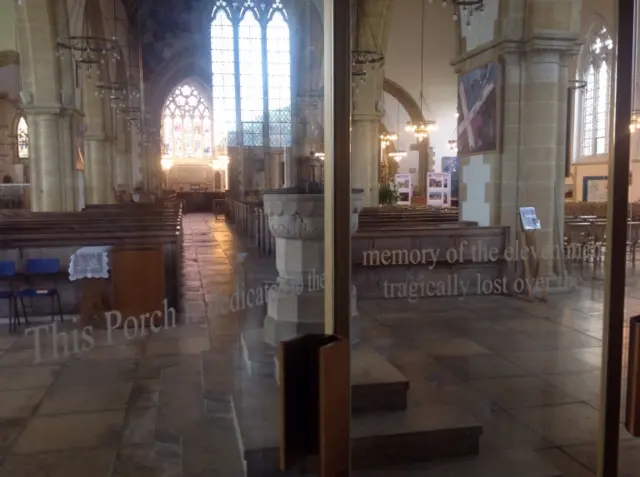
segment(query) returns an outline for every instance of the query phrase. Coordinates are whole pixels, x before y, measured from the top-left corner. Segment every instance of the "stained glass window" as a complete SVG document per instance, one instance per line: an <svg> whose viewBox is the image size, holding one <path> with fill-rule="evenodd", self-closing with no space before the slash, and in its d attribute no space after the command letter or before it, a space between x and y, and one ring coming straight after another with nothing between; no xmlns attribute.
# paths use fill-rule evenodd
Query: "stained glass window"
<svg viewBox="0 0 640 477"><path fill-rule="evenodd" d="M237 145L237 133L235 67L234 27L228 14L223 10L217 10L211 25L212 78L214 121L214 143L216 148L220 148Z"/></svg>
<svg viewBox="0 0 640 477"><path fill-rule="evenodd" d="M18 158L29 158L29 146L28 127L26 121L24 117L20 117L17 127L18 153Z"/></svg>
<svg viewBox="0 0 640 477"><path fill-rule="evenodd" d="M211 30L213 112L215 146L234 145L252 147L269 146L277 148L291 146L291 56L289 23L281 0L266 0L258 5L250 0L234 2L223 0L217 0L212 19Z"/></svg>
<svg viewBox="0 0 640 477"><path fill-rule="evenodd" d="M162 131L163 141L162 152L164 156L179 158L186 158L190 157L199 158L211 156L212 127L210 110L205 101L196 88L191 85L184 83L176 87L165 103L163 114Z"/></svg>
<svg viewBox="0 0 640 477"><path fill-rule="evenodd" d="M582 116L582 155L585 156L608 153L608 146L611 81L612 81L610 65L612 60L613 42L607 30L603 27L593 39L590 45L583 79L585 83L583 93Z"/></svg>
<svg viewBox="0 0 640 477"><path fill-rule="evenodd" d="M253 11L247 10L238 27L239 45L239 59L241 102L241 114L243 142L245 146L263 146L264 105L262 47L262 28Z"/></svg>
<svg viewBox="0 0 640 477"><path fill-rule="evenodd" d="M267 25L267 52L268 78L268 105L269 139L272 146L281 147L288 146L291 142L291 60L289 27L281 11L276 11Z"/></svg>

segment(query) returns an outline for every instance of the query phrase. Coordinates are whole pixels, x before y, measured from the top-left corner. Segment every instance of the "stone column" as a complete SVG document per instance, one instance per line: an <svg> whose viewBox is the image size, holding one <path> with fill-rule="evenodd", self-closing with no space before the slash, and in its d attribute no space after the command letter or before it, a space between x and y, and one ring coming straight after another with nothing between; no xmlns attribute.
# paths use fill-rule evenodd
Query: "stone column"
<svg viewBox="0 0 640 477"><path fill-rule="evenodd" d="M552 260L554 253L560 259L562 248L562 235L565 150L564 146L567 85L566 68L563 64L565 51L554 46L542 43L531 47L526 51L524 69L526 76L523 81L522 138L520 147L518 200L519 206L534 205L542 228L537 234L537 245L547 258L541 261L541 275L546 276L557 275L560 271L558 265L562 260Z"/></svg>
<svg viewBox="0 0 640 477"><path fill-rule="evenodd" d="M30 180L31 184L30 195L31 208L35 211L65 211L65 187L74 187L66 182L66 175L63 170L65 165L62 159L62 151L60 121L60 108L25 108L29 132L30 160L31 164L30 171Z"/></svg>
<svg viewBox="0 0 640 477"><path fill-rule="evenodd" d="M353 187L364 189L364 206L378 206L379 174L380 152L380 128L381 114L375 111L375 99L371 91L360 97L360 93L356 93L355 106L352 118L352 134L351 138L352 146L351 169ZM370 84L365 84L363 89L373 89L376 85ZM368 78L367 81L375 82L376 78ZM371 73L374 75L379 73Z"/></svg>
<svg viewBox="0 0 640 477"><path fill-rule="evenodd" d="M122 118L118 118L116 122L117 133L114 146L115 150L115 170L114 179L116 187L122 187L126 190L130 191L133 187L133 169L131 153L128 147L128 133L126 125L126 119Z"/></svg>
<svg viewBox="0 0 640 477"><path fill-rule="evenodd" d="M270 191L264 194L264 209L267 216L270 231L275 236L276 252L276 265L278 272L277 285L268 291L267 300L268 305L264 325L264 340L275 347L279 342L309 333L324 333L324 195L320 193L304 193L302 189L290 188ZM362 206L362 193L353 192L352 197L352 233L357 229L357 219ZM356 298L356 291L354 286L352 292L352 321L357 317Z"/></svg>
<svg viewBox="0 0 640 477"><path fill-rule="evenodd" d="M85 147L85 200L86 204L103 204L112 202L112 177L110 160L108 152L108 139L105 135L87 134L84 141Z"/></svg>

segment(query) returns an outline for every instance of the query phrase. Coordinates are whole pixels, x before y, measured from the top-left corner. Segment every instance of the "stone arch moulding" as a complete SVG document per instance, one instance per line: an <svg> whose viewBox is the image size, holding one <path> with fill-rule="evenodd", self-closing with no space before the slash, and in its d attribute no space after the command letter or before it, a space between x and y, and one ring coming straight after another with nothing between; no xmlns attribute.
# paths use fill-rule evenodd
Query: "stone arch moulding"
<svg viewBox="0 0 640 477"><path fill-rule="evenodd" d="M424 116L417 101L408 93L409 92L397 83L385 77L383 83L383 90L394 98L400 103L407 113L411 121L415 123L424 122L425 120Z"/></svg>

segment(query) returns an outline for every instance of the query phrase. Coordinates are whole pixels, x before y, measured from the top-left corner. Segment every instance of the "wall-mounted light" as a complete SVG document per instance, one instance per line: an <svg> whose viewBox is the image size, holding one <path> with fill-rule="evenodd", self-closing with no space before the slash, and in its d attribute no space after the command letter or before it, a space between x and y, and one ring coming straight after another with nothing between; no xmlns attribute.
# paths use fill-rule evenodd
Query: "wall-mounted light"
<svg viewBox="0 0 640 477"><path fill-rule="evenodd" d="M163 171L169 171L173 166L173 161L170 159L161 159L161 167Z"/></svg>

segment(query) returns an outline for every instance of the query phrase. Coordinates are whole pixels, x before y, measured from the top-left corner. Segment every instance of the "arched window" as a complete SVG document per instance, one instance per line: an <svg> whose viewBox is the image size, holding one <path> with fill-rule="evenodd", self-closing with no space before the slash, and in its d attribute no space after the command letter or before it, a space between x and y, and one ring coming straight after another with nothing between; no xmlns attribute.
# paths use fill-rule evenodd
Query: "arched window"
<svg viewBox="0 0 640 477"><path fill-rule="evenodd" d="M212 151L211 146L212 137L211 124L211 116L209 108L197 89L189 84L184 83L177 86L168 98L164 107L162 119L162 129L163 141L162 152L163 156L178 158L200 158L210 156Z"/></svg>
<svg viewBox="0 0 640 477"><path fill-rule="evenodd" d="M606 28L602 27L593 38L588 50L582 78L585 84L583 91L582 108L582 135L581 140L582 146L581 150L583 156L607 154L609 145L609 124L611 81L611 63L613 59L613 41Z"/></svg>
<svg viewBox="0 0 640 477"><path fill-rule="evenodd" d="M29 156L29 144L28 127L25 119L22 115L18 121L17 130L17 134L18 156L19 159L27 159Z"/></svg>
<svg viewBox="0 0 640 477"><path fill-rule="evenodd" d="M212 16L211 36L214 140L214 147L222 149L227 146L264 147L285 147L291 145L291 58L289 25L286 12L280 0L266 0L258 5L251 0L240 2L230 2L218 0Z"/></svg>

